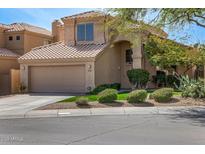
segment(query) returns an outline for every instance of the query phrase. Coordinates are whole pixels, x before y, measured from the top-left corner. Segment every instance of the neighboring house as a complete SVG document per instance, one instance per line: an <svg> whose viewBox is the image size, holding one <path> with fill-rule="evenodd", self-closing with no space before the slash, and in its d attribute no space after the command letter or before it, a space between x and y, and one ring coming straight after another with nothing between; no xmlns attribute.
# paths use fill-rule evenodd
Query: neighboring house
<svg viewBox="0 0 205 154"><path fill-rule="evenodd" d="M81 93L89 92L90 90L99 85L107 83L121 83L122 88L130 88L130 84L127 75L127 70L134 68L142 68L149 71L151 75L156 75L156 67L152 66L144 56L143 47L143 38L147 36L150 33L166 38L167 34L163 31L150 28L150 31L136 34L138 38L138 45L131 47L131 41L123 36L119 36L114 39L110 40L108 35L108 31L105 26L105 19L106 17L103 13L92 11L66 17L56 20L52 24L52 35L53 33L55 43L34 48L29 52L19 58L19 62L21 65L21 81L27 88L27 92L58 92Z"/></svg>
<svg viewBox="0 0 205 154"><path fill-rule="evenodd" d="M10 93L11 88L10 77L11 79L10 73L11 69L19 69L20 65L17 60L20 56L26 53L32 49L32 48L46 44L52 43L52 39L53 39L51 32L45 29L31 25L24 23L14 23L9 25L1 24L0 25L0 94L3 94Z"/></svg>

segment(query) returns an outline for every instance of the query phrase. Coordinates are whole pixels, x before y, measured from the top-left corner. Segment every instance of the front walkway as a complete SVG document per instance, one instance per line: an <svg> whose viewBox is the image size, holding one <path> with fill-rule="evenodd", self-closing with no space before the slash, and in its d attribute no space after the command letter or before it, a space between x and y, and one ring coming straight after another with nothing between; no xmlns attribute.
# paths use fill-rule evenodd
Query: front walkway
<svg viewBox="0 0 205 154"><path fill-rule="evenodd" d="M30 111L36 108L56 102L64 99L69 97L69 95L67 94L45 94L40 94L36 93L34 94L30 94L16 95L0 98L0 118L9 117L13 118L24 117L25 114Z"/></svg>

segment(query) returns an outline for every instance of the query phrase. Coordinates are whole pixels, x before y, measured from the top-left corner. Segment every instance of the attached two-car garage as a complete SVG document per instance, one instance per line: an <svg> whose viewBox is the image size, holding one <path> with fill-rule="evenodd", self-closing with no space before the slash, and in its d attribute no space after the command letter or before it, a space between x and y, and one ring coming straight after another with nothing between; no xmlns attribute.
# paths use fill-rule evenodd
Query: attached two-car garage
<svg viewBox="0 0 205 154"><path fill-rule="evenodd" d="M25 92L38 92L53 93L57 92L61 93L85 93L91 91L95 86L95 63L96 57L102 53L107 45L105 44L86 44L68 45L62 42L57 42L55 43L39 47L33 49L29 52L19 58L18 61L20 64L20 72L21 76L20 78L21 82L26 88Z"/></svg>
<svg viewBox="0 0 205 154"><path fill-rule="evenodd" d="M66 92L72 93L70 92L77 93L84 93L85 91L85 65L67 65L63 66L30 66L29 69L29 91L32 92L63 92L68 93Z"/></svg>

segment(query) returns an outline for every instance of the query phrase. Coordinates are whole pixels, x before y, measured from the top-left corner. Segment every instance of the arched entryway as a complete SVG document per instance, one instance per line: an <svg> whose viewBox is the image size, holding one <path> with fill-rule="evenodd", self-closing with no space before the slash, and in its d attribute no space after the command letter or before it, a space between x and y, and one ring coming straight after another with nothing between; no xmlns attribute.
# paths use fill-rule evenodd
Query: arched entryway
<svg viewBox="0 0 205 154"><path fill-rule="evenodd" d="M130 42L126 40L120 40L113 43L113 44L115 48L116 48L120 58L120 62L119 66L120 70L120 79L121 87L125 89L127 89L131 87L131 86L128 79L127 75L127 71L133 68L133 51L132 46Z"/></svg>

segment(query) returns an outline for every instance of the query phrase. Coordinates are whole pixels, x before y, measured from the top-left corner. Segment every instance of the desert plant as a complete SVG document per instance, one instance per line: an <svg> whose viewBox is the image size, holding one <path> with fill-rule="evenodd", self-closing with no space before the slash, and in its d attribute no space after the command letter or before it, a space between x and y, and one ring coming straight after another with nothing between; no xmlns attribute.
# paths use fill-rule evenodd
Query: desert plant
<svg viewBox="0 0 205 154"><path fill-rule="evenodd" d="M117 90L113 89L105 89L105 90L99 93L98 96L98 101L101 103L110 103L117 99Z"/></svg>
<svg viewBox="0 0 205 154"><path fill-rule="evenodd" d="M146 98L147 98L148 94L146 90L136 90L134 91L133 91L128 94L127 101L130 103L134 103L145 102Z"/></svg>
<svg viewBox="0 0 205 154"><path fill-rule="evenodd" d="M174 90L172 89L174 88L162 88L160 89L159 89L153 92L150 97L154 99L155 101L160 102L166 102L170 101L173 95Z"/></svg>
<svg viewBox="0 0 205 154"><path fill-rule="evenodd" d="M205 98L205 88L204 81L200 79L191 79L187 76L181 76L179 77L180 85L176 87L181 91L182 91L182 97L201 98Z"/></svg>
<svg viewBox="0 0 205 154"><path fill-rule="evenodd" d="M78 105L88 105L89 100L88 99L87 97L82 97L84 96L77 98L76 103Z"/></svg>
<svg viewBox="0 0 205 154"><path fill-rule="evenodd" d="M22 83L20 83L18 87L19 93L24 93L27 87Z"/></svg>
<svg viewBox="0 0 205 154"><path fill-rule="evenodd" d="M142 88L146 86L149 80L149 72L145 70L141 69L131 69L133 70L128 70L127 73L128 78L130 82L134 87L135 88Z"/></svg>

